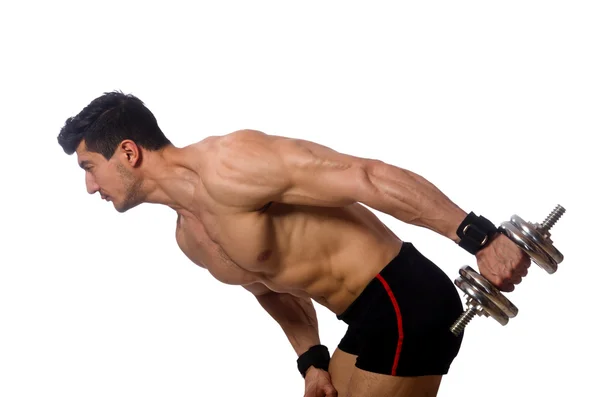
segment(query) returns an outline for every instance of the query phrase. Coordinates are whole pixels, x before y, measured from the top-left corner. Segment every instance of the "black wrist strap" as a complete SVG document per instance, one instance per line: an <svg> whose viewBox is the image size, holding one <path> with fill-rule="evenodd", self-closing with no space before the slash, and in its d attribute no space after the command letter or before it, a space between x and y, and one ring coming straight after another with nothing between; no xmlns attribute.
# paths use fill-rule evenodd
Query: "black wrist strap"
<svg viewBox="0 0 600 397"><path fill-rule="evenodd" d="M474 255L488 244L492 237L498 230L496 226L490 221L482 216L477 216L471 211L464 220L460 224L456 232L460 240L458 244L460 246L470 253Z"/></svg>
<svg viewBox="0 0 600 397"><path fill-rule="evenodd" d="M297 359L298 369L304 378L307 371L311 366L328 371L330 356L329 352L326 346L322 345L315 345L308 349L306 352L299 356L298 361Z"/></svg>

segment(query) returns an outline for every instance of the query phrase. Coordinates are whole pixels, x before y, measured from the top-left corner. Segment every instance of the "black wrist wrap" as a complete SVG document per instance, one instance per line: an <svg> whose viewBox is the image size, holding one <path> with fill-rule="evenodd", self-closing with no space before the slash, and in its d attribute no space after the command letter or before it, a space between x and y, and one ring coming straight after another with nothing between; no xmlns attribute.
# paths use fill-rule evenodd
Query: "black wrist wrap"
<svg viewBox="0 0 600 397"><path fill-rule="evenodd" d="M480 250L488 244L491 238L498 230L496 226L490 221L484 217L476 215L471 211L459 226L456 232L460 240L458 244L460 246L470 253L474 255Z"/></svg>
<svg viewBox="0 0 600 397"><path fill-rule="evenodd" d="M329 352L326 346L322 345L315 345L310 348L304 353L300 355L297 361L298 369L304 378L306 376L306 372L311 366L328 371L329 364L330 358Z"/></svg>

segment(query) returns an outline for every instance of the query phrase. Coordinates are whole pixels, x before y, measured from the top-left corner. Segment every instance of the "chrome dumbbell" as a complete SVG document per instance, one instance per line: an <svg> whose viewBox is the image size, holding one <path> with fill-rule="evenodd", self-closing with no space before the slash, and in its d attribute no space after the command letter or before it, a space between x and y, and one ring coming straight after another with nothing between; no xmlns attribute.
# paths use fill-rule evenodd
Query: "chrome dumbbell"
<svg viewBox="0 0 600 397"><path fill-rule="evenodd" d="M455 281L455 285L465 293L467 298L466 303L467 308L449 329L456 336L460 335L466 326L476 315L495 318L502 326L507 324L510 318L515 317L518 312L517 307L511 302L492 284L469 266L463 266L459 272L459 276ZM553 245L550 235L550 230L565 212L564 208L558 205L545 220L542 224L526 222L517 215L513 215L510 220L501 224L499 231L505 235L519 246L531 259L536 264L551 274L555 272L559 263L563 261L564 257Z"/></svg>

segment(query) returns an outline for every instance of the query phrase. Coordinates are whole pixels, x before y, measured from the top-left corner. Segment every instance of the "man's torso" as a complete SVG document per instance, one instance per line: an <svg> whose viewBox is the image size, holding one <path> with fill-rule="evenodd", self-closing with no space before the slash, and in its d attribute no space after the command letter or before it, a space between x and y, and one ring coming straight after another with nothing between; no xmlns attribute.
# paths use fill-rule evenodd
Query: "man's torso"
<svg viewBox="0 0 600 397"><path fill-rule="evenodd" d="M177 244L192 262L207 269L216 279L226 284L241 285L260 283L272 290L311 298L339 314L357 297L366 285L399 251L401 242L370 210L358 203L339 208L291 205L274 202L253 210L242 210L223 205L214 199L210 186L206 186L206 178L201 177L195 189L193 202L184 210L179 211L176 233ZM202 163L199 168L210 169L211 151L206 149L212 144L212 140L198 143L194 149L197 154L189 159Z"/></svg>

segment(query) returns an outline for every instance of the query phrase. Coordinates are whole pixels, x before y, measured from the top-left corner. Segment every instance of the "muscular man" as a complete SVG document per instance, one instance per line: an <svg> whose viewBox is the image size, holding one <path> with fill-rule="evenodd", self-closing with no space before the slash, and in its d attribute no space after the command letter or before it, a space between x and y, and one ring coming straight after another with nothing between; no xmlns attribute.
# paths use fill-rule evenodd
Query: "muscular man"
<svg viewBox="0 0 600 397"><path fill-rule="evenodd" d="M219 282L244 286L280 325L298 355L298 368L305 378L306 396L434 396L457 353L462 339L451 334L449 327L463 310L459 294L450 279L412 244L399 238L368 209L373 208L410 224L429 229L456 242L476 255L479 271L503 291L512 291L526 274L530 261L515 244L494 230L485 219L465 212L422 176L380 161L347 155L310 141L270 135L254 130L239 130L223 136L212 136L182 148L175 147L164 135L152 114L137 97L113 91L96 98L75 117L68 118L57 139L67 155L76 153L79 165L84 169L87 191L113 203L116 210L122 213L142 203L165 204L177 212L176 241L192 262L208 270ZM330 359L327 348L320 344L316 315L312 300L324 305L349 327Z"/></svg>

